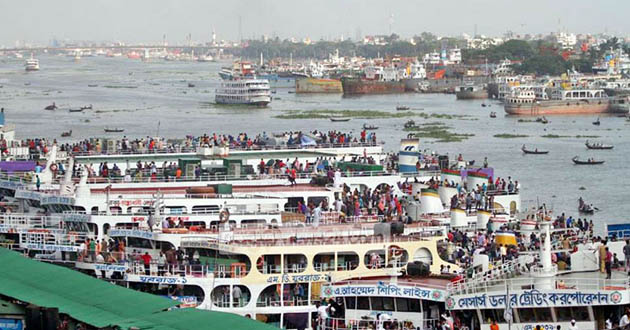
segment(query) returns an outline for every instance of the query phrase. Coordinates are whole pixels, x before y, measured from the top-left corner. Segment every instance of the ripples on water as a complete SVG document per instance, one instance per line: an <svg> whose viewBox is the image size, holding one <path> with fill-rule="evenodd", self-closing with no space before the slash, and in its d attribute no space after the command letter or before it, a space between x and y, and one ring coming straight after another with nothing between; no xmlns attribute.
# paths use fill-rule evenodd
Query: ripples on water
<svg viewBox="0 0 630 330"><path fill-rule="evenodd" d="M386 142L386 150L397 150L399 140L407 134L402 131L405 120L412 119L419 123L440 121L451 127L452 132L474 134L470 139L455 143L435 143L428 139L421 140L421 147L456 156L460 152L467 159L481 163L485 155L500 177L511 176L521 182L523 206L544 202L556 210L579 217L576 211L579 195L602 210L591 217L601 233L605 223L625 222L628 210L628 179L629 123L622 118L602 117L602 124L598 127L591 125L596 116L573 116L551 117L548 125L518 122L519 117L506 117L500 104L492 102L490 107L480 107L481 101L456 101L454 95L428 94L379 95L345 98L340 95L296 95L285 90L278 90L270 107L264 109L214 105L214 90L219 82L218 74L222 63L170 62L159 61L148 63L122 58L84 58L76 64L72 58L41 55L40 59L41 71L32 73L24 73L22 60L3 59L0 64L0 105L6 109L7 121L16 124L18 137L41 136L58 139L62 131L73 129L73 139L104 135L103 126L124 127L126 136L139 137L156 134L158 120L160 124L160 135L180 138L186 135L218 132L235 134L244 130L251 134L291 130L337 130L358 132L366 120L356 119L334 123L326 119L296 120L272 118L288 110L376 110L394 113L396 105L403 104L415 109L425 109L417 112L473 116L465 119L406 118L376 119L368 121L380 127L375 133ZM578 136L596 135L601 137L588 139L614 144L612 151L588 151L584 145L585 139ZM61 107L94 104L94 110L81 113L71 113L62 110L44 111L44 107L54 101ZM600 166L574 166L570 160L574 155L604 159L606 163ZM550 151L549 155L523 155L520 149L524 143L529 147ZM524 138L506 139L492 137L503 133L528 135ZM559 138L542 138L547 134L566 136ZM489 111L497 111L496 119L489 118Z"/></svg>

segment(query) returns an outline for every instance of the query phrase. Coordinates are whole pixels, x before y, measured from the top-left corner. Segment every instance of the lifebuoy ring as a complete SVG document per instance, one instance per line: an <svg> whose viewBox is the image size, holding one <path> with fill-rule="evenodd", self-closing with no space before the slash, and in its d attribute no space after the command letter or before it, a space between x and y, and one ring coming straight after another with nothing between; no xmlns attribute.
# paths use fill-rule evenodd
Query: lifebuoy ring
<svg viewBox="0 0 630 330"><path fill-rule="evenodd" d="M57 166L56 164L52 164L50 167L51 172L52 171L56 171L57 170Z"/></svg>
<svg viewBox="0 0 630 330"><path fill-rule="evenodd" d="M219 218L221 223L225 223L225 222L229 221L229 215L230 217L229 211L225 210L222 210L219 215Z"/></svg>

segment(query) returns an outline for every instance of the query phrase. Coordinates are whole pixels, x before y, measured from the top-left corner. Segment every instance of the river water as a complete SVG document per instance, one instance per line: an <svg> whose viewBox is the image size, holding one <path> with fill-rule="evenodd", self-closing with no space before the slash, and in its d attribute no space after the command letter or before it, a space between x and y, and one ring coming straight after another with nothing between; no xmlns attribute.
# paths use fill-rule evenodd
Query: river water
<svg viewBox="0 0 630 330"><path fill-rule="evenodd" d="M104 126L124 127L127 137L139 137L158 134L158 121L160 136L179 138L189 134L246 132L250 134L296 130L337 130L358 132L366 121L361 119L334 123L326 119L279 119L274 117L290 110L374 110L396 113L396 105L405 104L420 113L433 114L467 115L467 118L434 118L424 119L420 117L373 119L368 122L380 127L376 132L378 137L386 142L386 150L397 150L400 139L406 136L402 126L409 118L419 123L440 122L450 126L453 132L475 135L461 142L438 143L431 139L421 139L421 149L426 148L455 157L460 153L468 160L475 160L480 164L486 156L500 178L510 176L521 183L523 206L545 203L557 213L564 212L577 218L577 200L580 196L601 210L588 218L593 220L599 233L604 231L606 223L624 223L630 210L628 187L628 156L630 149L630 124L622 118L602 117L600 126L592 126L595 116L552 116L548 125L518 122L519 117L506 117L500 103L490 102L491 107L481 107L482 100L456 101L454 95L432 94L374 95L346 98L341 95L297 95L279 88L268 108L228 107L214 105L214 91L219 81L218 72L221 66L229 63L168 62L163 61L145 62L123 58L88 57L76 62L70 57L40 55L41 71L25 73L22 60L0 59L0 106L5 108L7 122L15 124L18 138L38 136L61 140L60 132L72 129L72 140L103 135ZM588 151L584 144L586 139L579 136L600 136L588 139L614 144L614 149L609 151ZM44 107L53 102L62 108L94 104L94 110L71 114L67 110L43 111ZM577 154L583 159L593 157L607 161L603 166L575 166L570 160ZM520 149L523 143L532 148L550 151L548 155L523 155ZM493 135L504 133L526 135L520 138L498 138ZM543 138L547 134L566 136L558 138ZM489 111L497 111L497 118L489 118Z"/></svg>

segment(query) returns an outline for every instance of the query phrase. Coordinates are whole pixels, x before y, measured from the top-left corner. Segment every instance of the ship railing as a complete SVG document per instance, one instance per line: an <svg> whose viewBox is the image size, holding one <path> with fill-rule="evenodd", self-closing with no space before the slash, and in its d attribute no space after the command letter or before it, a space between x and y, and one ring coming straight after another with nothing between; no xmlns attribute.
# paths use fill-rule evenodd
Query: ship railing
<svg viewBox="0 0 630 330"><path fill-rule="evenodd" d="M244 292L242 297L239 299L235 298L234 297L232 302L230 302L229 297L228 295L227 295L220 297L213 298L212 301L213 305L219 308L240 308L246 306L249 302L249 297Z"/></svg>
<svg viewBox="0 0 630 330"><path fill-rule="evenodd" d="M368 235L349 235L345 236L337 234L335 236L327 237L323 236L301 237L284 237L273 239L268 238L258 239L251 237L251 239L231 240L218 240L214 238L204 237L197 237L199 240L194 240L195 237L188 237L182 238L182 245L187 247L227 249L231 246L256 247L279 246L289 246L300 247L318 245L329 245L333 244L346 245L362 244L416 242L421 241L426 241L428 238L418 235L414 235L395 237L387 237Z"/></svg>
<svg viewBox="0 0 630 330"><path fill-rule="evenodd" d="M218 278L239 278L247 275L248 271L232 270L224 265L218 264L201 264L173 263L159 263L153 260L147 269L142 261L119 260L116 258L123 259L123 252L110 252L105 254L109 260L109 262L100 263L96 261L95 254L88 253L79 257L79 261L89 264L93 264L119 266L126 266L125 272L132 275L147 276L157 276L170 277L177 276L182 277L209 278L213 277ZM124 255L131 258L140 257L137 255Z"/></svg>
<svg viewBox="0 0 630 330"><path fill-rule="evenodd" d="M201 182L218 182L241 181L274 180L281 180L288 181L288 174L280 173L269 174L263 173L246 174L240 175L203 175L195 176L195 175L175 177L176 176L159 176L153 177L146 173L139 177L134 175L129 177L121 176L107 176L109 177L94 176L87 179L87 184L134 183L148 183ZM400 175L404 177L427 176L431 176L435 174L433 171L424 171L407 173L403 173L392 171L383 170L381 171L347 171L341 172L341 177L364 177L387 176L393 176ZM296 174L296 179L310 179L320 176L325 176L326 172L301 172ZM80 180L76 177L75 181ZM60 179L55 181L59 183Z"/></svg>
<svg viewBox="0 0 630 330"><path fill-rule="evenodd" d="M521 277L497 279L483 281L479 281L471 285L465 287L461 286L454 286L449 290L449 295L457 295L504 292L508 286L512 290L528 290L535 289L539 283L539 279L533 276L521 276ZM557 276L551 279L551 286L558 290L578 290L582 291L589 290L599 291L606 290L617 290L621 291L630 289L630 283L628 278L618 279L606 279L602 277L583 278L567 276Z"/></svg>
<svg viewBox="0 0 630 330"><path fill-rule="evenodd" d="M3 214L0 214L0 224L14 229L49 228L62 228L63 220L61 217L55 216L34 215L24 214L16 214L7 213Z"/></svg>
<svg viewBox="0 0 630 330"><path fill-rule="evenodd" d="M417 330L437 329L440 324L441 319L421 319L420 324L407 320L399 320L393 319L384 321L380 321L371 316L366 316L360 319L334 318L329 317L323 320L318 320L320 330L361 330L384 329ZM373 314L379 315L379 311L373 311Z"/></svg>
<svg viewBox="0 0 630 330"><path fill-rule="evenodd" d="M495 281L504 277L513 275L519 272L520 261L519 258L502 262L496 262L492 264L493 267L484 272L474 273L471 278L463 278L453 282L449 282L446 289L453 293L463 291L467 291L468 289L476 287L480 283L485 283Z"/></svg>
<svg viewBox="0 0 630 330"><path fill-rule="evenodd" d="M279 298L271 296L265 297L261 296L256 303L256 307L271 307L294 306L308 306L308 300L303 297L289 297L285 300L280 300Z"/></svg>
<svg viewBox="0 0 630 330"><path fill-rule="evenodd" d="M155 262L150 262L148 275L144 263L137 261L136 261L126 263L129 268L129 273L135 275L170 276L193 277L204 278L211 277L215 274L204 265L200 264L170 264L166 263L162 264Z"/></svg>
<svg viewBox="0 0 630 330"><path fill-rule="evenodd" d="M128 155L165 154L189 154L196 153L199 148L205 148L196 144L192 146L177 146L158 148L134 148L125 150L118 148L114 150L108 150L104 149L99 152L95 150L72 152L71 154L76 157L93 157L115 155ZM385 142L373 142L357 142L335 143L322 143L312 146L305 146L300 144L284 145L262 145L242 146L233 145L229 146L230 151L258 151L281 150L306 150L328 148L370 147L382 146ZM221 148L226 146L217 146Z"/></svg>

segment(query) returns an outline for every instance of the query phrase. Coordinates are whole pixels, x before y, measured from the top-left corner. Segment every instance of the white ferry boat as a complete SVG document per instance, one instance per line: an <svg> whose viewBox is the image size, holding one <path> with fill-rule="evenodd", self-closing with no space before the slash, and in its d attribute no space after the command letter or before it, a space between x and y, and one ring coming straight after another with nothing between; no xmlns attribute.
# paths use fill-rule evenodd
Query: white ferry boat
<svg viewBox="0 0 630 330"><path fill-rule="evenodd" d="M31 54L31 57L25 61L25 70L28 71L38 71L40 68L39 64L39 60L35 59L33 56L33 54Z"/></svg>
<svg viewBox="0 0 630 330"><path fill-rule="evenodd" d="M224 80L220 82L220 87L216 89L215 100L217 104L236 104L262 106L266 106L270 103L272 99L268 80L264 79L244 79L240 80Z"/></svg>

